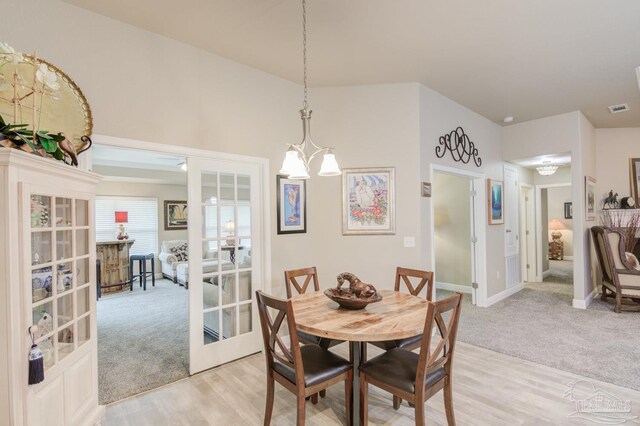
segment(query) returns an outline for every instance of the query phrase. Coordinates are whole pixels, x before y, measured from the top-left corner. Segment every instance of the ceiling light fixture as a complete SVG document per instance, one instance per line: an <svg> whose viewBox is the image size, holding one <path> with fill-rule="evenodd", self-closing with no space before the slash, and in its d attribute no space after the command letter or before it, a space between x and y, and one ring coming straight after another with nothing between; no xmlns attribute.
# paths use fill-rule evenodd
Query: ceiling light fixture
<svg viewBox="0 0 640 426"><path fill-rule="evenodd" d="M509 123L513 122L514 119L513 116L506 116L503 120L504 123Z"/></svg>
<svg viewBox="0 0 640 426"><path fill-rule="evenodd" d="M318 176L336 176L342 174L331 148L316 145L312 140L310 132L310 127L311 111L308 104L307 71L306 25L306 0L302 0L303 14L303 56L304 72L303 76L304 88L304 95L303 108L300 112L303 126L303 140L298 144L290 144L281 168L279 174L287 175L289 179L309 179L310 164L311 160L320 153L324 153L323 160ZM309 156L308 150L313 150Z"/></svg>
<svg viewBox="0 0 640 426"><path fill-rule="evenodd" d="M544 176L548 176L552 175L557 171L558 167L557 165L553 165L549 164L551 162L549 161L545 161L542 166L540 166L536 167L536 169L540 175Z"/></svg>

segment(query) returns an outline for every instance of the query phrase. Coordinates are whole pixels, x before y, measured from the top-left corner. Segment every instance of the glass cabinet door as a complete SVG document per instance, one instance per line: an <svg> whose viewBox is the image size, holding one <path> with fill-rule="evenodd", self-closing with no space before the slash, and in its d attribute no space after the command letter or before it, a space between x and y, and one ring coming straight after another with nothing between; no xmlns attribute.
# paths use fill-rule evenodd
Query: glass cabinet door
<svg viewBox="0 0 640 426"><path fill-rule="evenodd" d="M45 369L52 367L90 340L91 303L90 298L91 290L90 267L90 200L70 197L63 197L34 193L29 196L29 218L30 224L31 318L32 324L37 326L36 340L44 354Z"/></svg>

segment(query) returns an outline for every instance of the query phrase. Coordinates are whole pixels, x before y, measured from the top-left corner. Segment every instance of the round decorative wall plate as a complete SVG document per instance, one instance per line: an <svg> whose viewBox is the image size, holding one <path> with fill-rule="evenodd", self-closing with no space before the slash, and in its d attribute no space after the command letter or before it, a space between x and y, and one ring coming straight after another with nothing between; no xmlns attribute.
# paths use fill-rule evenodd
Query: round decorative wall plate
<svg viewBox="0 0 640 426"><path fill-rule="evenodd" d="M73 143L75 148L78 152L86 148L89 142L87 138L91 136L93 128L92 114L87 100L81 90L71 78L56 66L40 58L35 58L29 54L24 57L29 61L16 64L6 62L0 69L0 113L7 123L28 124L29 128L33 128L34 123L33 104L33 95L27 96L36 81L39 88L44 85L35 78L37 70L43 65L57 77L56 83L60 86L56 91L47 88L45 96L36 96L36 109L40 112L36 116L35 126L37 130L45 130L55 134L61 132ZM14 106L12 100L14 96L14 71L18 72L18 98L23 98L17 109L17 117L14 117Z"/></svg>

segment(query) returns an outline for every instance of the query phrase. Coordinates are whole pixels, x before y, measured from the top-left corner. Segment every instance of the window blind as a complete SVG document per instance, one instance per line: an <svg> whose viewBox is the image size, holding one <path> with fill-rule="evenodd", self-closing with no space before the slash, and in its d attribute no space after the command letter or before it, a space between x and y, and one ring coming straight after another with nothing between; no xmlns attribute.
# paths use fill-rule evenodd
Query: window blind
<svg viewBox="0 0 640 426"><path fill-rule="evenodd" d="M158 254L158 203L157 198L131 197L97 196L95 208L96 216L96 242L116 240L117 225L115 221L115 211L128 211L128 223L124 225L130 239L135 239L135 243L131 247L130 254L147 254L151 253Z"/></svg>

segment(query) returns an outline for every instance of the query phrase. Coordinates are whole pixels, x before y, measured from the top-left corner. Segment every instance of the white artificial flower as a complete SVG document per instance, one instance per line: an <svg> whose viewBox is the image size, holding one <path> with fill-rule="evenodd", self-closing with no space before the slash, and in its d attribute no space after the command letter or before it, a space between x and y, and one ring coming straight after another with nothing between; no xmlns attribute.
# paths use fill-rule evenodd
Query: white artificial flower
<svg viewBox="0 0 640 426"><path fill-rule="evenodd" d="M22 54L17 52L10 46L6 43L0 42L0 60L4 62L11 62L15 64L20 62L24 62L24 58Z"/></svg>
<svg viewBox="0 0 640 426"><path fill-rule="evenodd" d="M38 68L36 72L36 78L39 82L44 84L52 90L56 91L60 88L60 84L57 81L58 78L55 72L51 71L45 63L41 63Z"/></svg>

